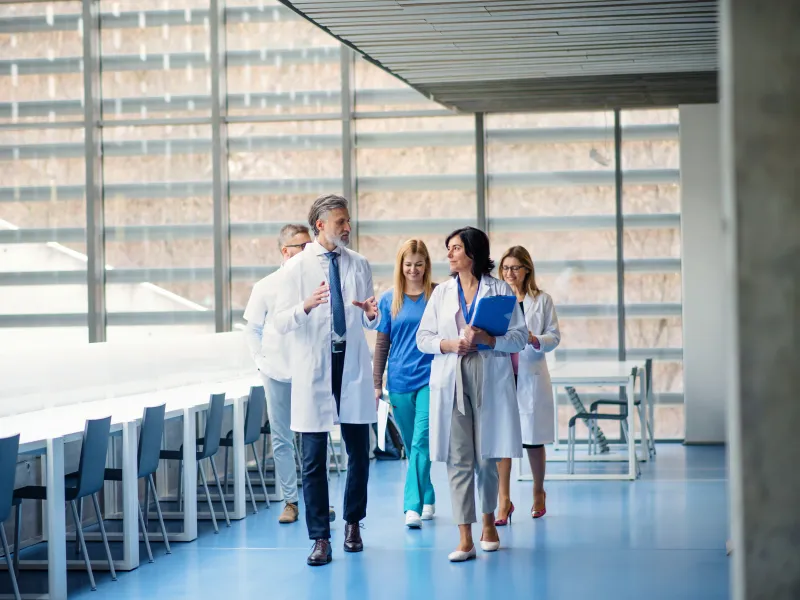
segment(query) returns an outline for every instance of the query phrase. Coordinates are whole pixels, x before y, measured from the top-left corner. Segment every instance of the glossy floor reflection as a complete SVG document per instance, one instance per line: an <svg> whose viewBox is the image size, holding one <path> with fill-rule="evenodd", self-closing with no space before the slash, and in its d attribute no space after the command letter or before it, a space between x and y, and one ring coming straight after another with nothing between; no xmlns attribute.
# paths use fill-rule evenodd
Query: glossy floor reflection
<svg viewBox="0 0 800 600"><path fill-rule="evenodd" d="M304 564L310 548L303 522L283 527L276 522L281 507L274 505L213 535L209 523L202 524L199 540L189 544L173 544L173 555L165 556L161 544L153 544L156 562L119 575L119 581L111 582L107 573L97 573L98 592L90 592L84 573L70 572L70 598L93 599L250 599L291 600L331 598L418 599L584 599L711 600L728 598L727 507L724 448L718 447L685 448L679 445L660 445L656 462L643 465L643 477L637 482L548 482L548 516L534 522L530 517L531 483L513 482L513 498L517 507L512 526L501 529L502 550L465 564L450 564L446 559L458 536L452 524L444 465L434 464L433 474L438 498L436 519L415 532L403 527L402 496L405 462L373 462L370 483L369 513L363 532L365 553L349 555L341 551L343 522L334 524L334 562L327 567L311 568ZM331 476L334 503L340 516L344 477ZM25 573L23 585L40 584L44 574ZM6 575L0 572L0 594L4 590Z"/></svg>

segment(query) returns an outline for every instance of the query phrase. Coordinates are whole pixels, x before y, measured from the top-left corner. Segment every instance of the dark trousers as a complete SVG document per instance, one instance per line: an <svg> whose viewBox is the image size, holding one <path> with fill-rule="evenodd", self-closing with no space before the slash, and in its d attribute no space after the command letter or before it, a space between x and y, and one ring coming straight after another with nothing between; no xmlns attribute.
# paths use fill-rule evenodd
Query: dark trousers
<svg viewBox="0 0 800 600"><path fill-rule="evenodd" d="M327 445L328 441L328 433L322 432L302 433L303 467L303 492L307 526L310 539L330 539ZM348 464L344 505L344 520L349 523L358 523L366 517L367 491L369 472L369 424L344 424L340 426L348 457ZM332 389L339 412L345 352L332 354Z"/></svg>

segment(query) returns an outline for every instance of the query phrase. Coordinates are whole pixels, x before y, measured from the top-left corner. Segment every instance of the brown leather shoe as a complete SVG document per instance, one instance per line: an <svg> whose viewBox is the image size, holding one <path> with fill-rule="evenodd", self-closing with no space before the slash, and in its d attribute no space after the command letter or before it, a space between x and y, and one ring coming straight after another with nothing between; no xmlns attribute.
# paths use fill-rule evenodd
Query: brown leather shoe
<svg viewBox="0 0 800 600"><path fill-rule="evenodd" d="M332 562L332 548L329 540L325 539L316 539L312 551L307 560L307 564L311 566L322 566Z"/></svg>
<svg viewBox="0 0 800 600"><path fill-rule="evenodd" d="M284 524L292 523L297 521L299 517L299 510L297 504L291 503L286 503L284 508L281 514L278 519L279 523Z"/></svg>
<svg viewBox="0 0 800 600"><path fill-rule="evenodd" d="M345 533L344 550L351 553L363 551L363 544L360 532L360 523L347 523L345 527Z"/></svg>

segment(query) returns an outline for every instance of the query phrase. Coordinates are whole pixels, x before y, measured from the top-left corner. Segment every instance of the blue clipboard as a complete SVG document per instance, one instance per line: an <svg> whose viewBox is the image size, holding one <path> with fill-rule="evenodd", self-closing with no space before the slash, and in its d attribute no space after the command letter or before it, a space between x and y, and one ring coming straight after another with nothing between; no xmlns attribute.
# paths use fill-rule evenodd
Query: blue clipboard
<svg viewBox="0 0 800 600"><path fill-rule="evenodd" d="M514 310L517 304L517 298L514 296L491 296L482 298L479 302L476 308L476 312L472 324L474 327L482 329L493 336L502 336L507 333L511 318ZM478 350L484 350L491 349L489 346L478 345Z"/></svg>

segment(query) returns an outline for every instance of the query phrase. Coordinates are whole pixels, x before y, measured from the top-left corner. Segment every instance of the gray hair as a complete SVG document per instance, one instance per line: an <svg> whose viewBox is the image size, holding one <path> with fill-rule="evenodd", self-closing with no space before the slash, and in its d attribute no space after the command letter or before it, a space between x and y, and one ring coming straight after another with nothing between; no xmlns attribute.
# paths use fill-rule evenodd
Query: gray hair
<svg viewBox="0 0 800 600"><path fill-rule="evenodd" d="M287 224L282 227L279 233L278 240L279 249L282 249L288 242L294 236L302 233L309 234L309 228L302 224Z"/></svg>
<svg viewBox="0 0 800 600"><path fill-rule="evenodd" d="M317 198L313 203L309 211L308 220L310 226L314 232L315 236L319 234L316 224L318 220L325 220L330 211L338 209L348 209L348 202L343 196L332 194L326 194Z"/></svg>

